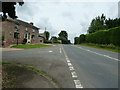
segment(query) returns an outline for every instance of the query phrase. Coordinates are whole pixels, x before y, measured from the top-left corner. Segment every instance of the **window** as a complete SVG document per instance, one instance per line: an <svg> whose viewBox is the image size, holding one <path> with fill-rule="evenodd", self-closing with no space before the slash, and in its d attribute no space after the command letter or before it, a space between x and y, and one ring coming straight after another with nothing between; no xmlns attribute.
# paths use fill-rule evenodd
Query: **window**
<svg viewBox="0 0 120 90"><path fill-rule="evenodd" d="M14 38L18 39L19 35L19 33L18 32L14 32Z"/></svg>
<svg viewBox="0 0 120 90"><path fill-rule="evenodd" d="M27 26L25 29L26 33L28 30Z"/></svg>
<svg viewBox="0 0 120 90"><path fill-rule="evenodd" d="M27 38L27 35L26 33L24 38L28 39Z"/></svg>
<svg viewBox="0 0 120 90"><path fill-rule="evenodd" d="M15 29L17 30L21 29L20 28L18 24L15 24Z"/></svg>
<svg viewBox="0 0 120 90"><path fill-rule="evenodd" d="M35 40L35 35L32 35L31 39L32 37L32 40Z"/></svg>
<svg viewBox="0 0 120 90"><path fill-rule="evenodd" d="M35 32L34 28L33 30L32 28L32 32Z"/></svg>

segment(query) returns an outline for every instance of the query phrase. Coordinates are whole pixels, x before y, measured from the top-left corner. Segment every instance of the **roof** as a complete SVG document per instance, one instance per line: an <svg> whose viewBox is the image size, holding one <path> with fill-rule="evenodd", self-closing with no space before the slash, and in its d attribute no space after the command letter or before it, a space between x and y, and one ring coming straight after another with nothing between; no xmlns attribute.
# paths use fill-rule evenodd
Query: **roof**
<svg viewBox="0 0 120 90"><path fill-rule="evenodd" d="M8 19L6 20L10 21L20 24L25 25L27 27L31 27L37 29L41 29L27 22L17 19Z"/></svg>

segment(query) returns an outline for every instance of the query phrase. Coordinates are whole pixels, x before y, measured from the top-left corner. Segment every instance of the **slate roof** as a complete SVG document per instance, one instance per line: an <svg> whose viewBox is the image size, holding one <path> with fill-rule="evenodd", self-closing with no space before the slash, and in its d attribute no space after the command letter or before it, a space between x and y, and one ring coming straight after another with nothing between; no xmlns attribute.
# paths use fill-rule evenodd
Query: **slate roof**
<svg viewBox="0 0 120 90"><path fill-rule="evenodd" d="M18 24L21 24L26 26L27 27L35 28L36 29L41 29L35 26L30 24L30 23L17 19L7 19L8 21L12 21Z"/></svg>

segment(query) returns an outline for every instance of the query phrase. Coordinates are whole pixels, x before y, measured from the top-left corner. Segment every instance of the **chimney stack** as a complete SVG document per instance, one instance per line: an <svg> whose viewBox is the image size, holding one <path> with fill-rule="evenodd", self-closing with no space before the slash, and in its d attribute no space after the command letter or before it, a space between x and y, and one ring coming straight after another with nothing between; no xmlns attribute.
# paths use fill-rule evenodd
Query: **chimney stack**
<svg viewBox="0 0 120 90"><path fill-rule="evenodd" d="M31 25L34 25L33 22L30 22Z"/></svg>

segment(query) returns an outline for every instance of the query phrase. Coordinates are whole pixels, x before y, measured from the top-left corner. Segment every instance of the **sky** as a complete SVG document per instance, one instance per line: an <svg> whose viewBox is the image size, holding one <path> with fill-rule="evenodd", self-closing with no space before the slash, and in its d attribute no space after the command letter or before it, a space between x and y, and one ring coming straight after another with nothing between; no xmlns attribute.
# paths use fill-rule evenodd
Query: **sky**
<svg viewBox="0 0 120 90"><path fill-rule="evenodd" d="M118 1L120 0L104 1L97 0L97 2L95 1L83 1L77 0L79 1L73 0L60 1L56 0L49 1L44 0L44 1L33 0L30 2L29 2L26 0L23 1L25 2L24 5L22 7L18 5L16 5L16 13L18 17L18 19L28 22L33 22L35 26L39 27L40 29L40 33L44 32L46 26L47 30L48 31L49 31L51 36L58 36L58 35L62 29L63 30L67 31L68 35L68 39L71 40L72 44L74 41L74 37L78 37L81 34L86 34L89 26L93 18L100 16L101 16L103 12L104 14L107 18L118 18Z"/></svg>

